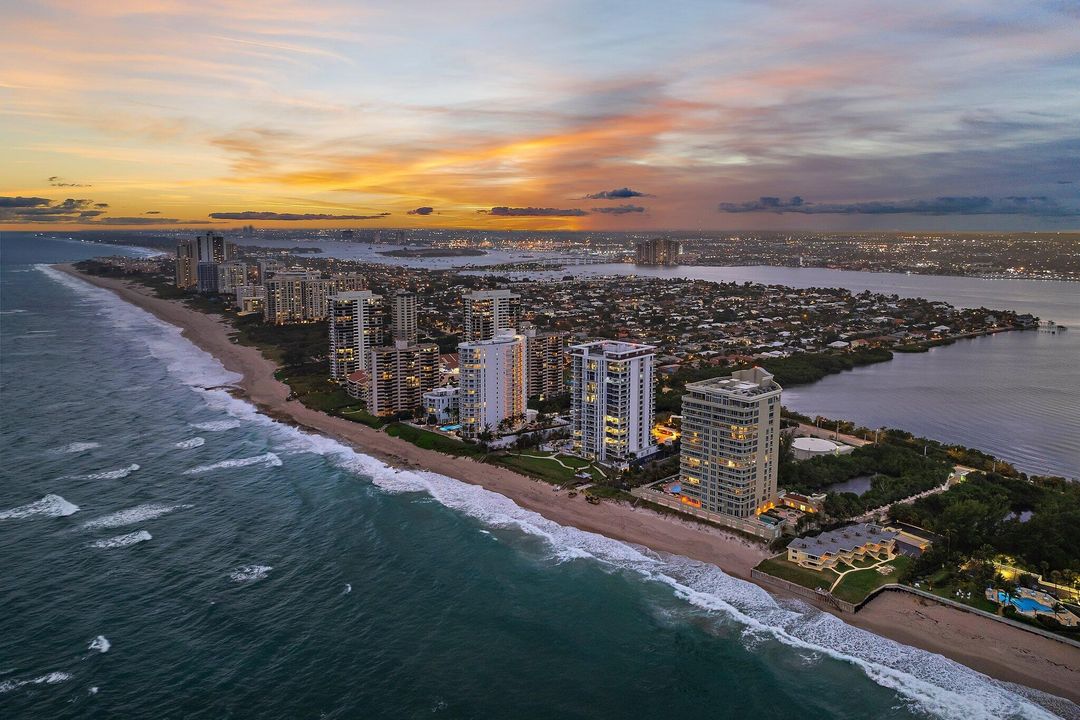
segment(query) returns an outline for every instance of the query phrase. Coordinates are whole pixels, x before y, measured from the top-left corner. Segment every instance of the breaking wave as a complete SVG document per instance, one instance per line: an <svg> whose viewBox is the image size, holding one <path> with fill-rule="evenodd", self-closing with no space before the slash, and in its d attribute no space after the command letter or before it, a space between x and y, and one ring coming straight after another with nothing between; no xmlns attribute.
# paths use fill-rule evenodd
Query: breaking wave
<svg viewBox="0 0 1080 720"><path fill-rule="evenodd" d="M190 423L191 427L201 430L211 432L219 432L239 427L241 424L239 420L233 419L225 420L211 421L199 423Z"/></svg>
<svg viewBox="0 0 1080 720"><path fill-rule="evenodd" d="M235 582L249 582L264 579L272 568L271 566L253 565L248 565L236 569L228 576Z"/></svg>
<svg viewBox="0 0 1080 720"><path fill-rule="evenodd" d="M9 680L0 682L0 693L6 693L27 685L58 684L71 679L72 675L62 672L51 672L51 673L27 680Z"/></svg>
<svg viewBox="0 0 1080 720"><path fill-rule="evenodd" d="M123 468L95 473L89 474L83 477L92 480L104 480L121 479L140 469L140 465L134 463Z"/></svg>
<svg viewBox="0 0 1080 720"><path fill-rule="evenodd" d="M52 452L60 454L73 453L77 453L100 447L100 443L94 442L74 442L52 450Z"/></svg>
<svg viewBox="0 0 1080 720"><path fill-rule="evenodd" d="M200 447L205 444L205 439L201 437L195 437L188 440L182 441L175 443L175 447L179 449L192 449Z"/></svg>
<svg viewBox="0 0 1080 720"><path fill-rule="evenodd" d="M172 505L150 503L115 512L86 522L81 526L87 529L110 528L117 527L154 519L177 510L188 509L194 506L188 504Z"/></svg>
<svg viewBox="0 0 1080 720"><path fill-rule="evenodd" d="M79 510L78 506L69 502L59 495L47 494L39 500L28 504L0 512L0 520L19 519L36 515L43 515L49 517L59 517L72 515Z"/></svg>
<svg viewBox="0 0 1080 720"><path fill-rule="evenodd" d="M142 530L134 532L99 540L91 543L91 547L97 548L108 549L127 547L134 544L152 539L152 535L149 532Z"/></svg>
<svg viewBox="0 0 1080 720"><path fill-rule="evenodd" d="M110 641L104 635L99 635L91 641L88 647L89 650L95 650L101 653L107 653L111 647Z"/></svg>
<svg viewBox="0 0 1080 720"><path fill-rule="evenodd" d="M226 460L211 464L198 466L190 469L183 473L187 475L202 474L220 469L225 469L255 465L260 464L270 467L278 467L282 465L282 462L278 456L271 451L262 455L244 458Z"/></svg>

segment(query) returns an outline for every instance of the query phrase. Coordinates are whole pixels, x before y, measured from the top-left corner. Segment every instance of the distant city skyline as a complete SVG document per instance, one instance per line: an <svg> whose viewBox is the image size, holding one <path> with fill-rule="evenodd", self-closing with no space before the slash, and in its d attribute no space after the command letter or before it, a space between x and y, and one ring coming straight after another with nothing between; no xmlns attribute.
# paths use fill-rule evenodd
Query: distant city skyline
<svg viewBox="0 0 1080 720"><path fill-rule="evenodd" d="M500 230L1049 230L1080 229L1080 6L1055 0L965 4L922 1L885 5L848 0L818 3L730 1L631 5L624 3L352 3L331 0L218 3L128 0L100 3L43 0L6 7L0 38L0 229L177 228L437 227Z"/></svg>

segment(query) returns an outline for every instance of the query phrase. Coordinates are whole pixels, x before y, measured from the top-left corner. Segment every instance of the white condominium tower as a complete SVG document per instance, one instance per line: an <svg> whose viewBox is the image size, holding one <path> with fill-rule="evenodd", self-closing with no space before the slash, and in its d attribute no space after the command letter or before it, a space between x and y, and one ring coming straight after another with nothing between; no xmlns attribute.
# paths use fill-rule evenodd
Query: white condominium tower
<svg viewBox="0 0 1080 720"><path fill-rule="evenodd" d="M460 374L460 406L461 434L463 438L474 439L486 431L496 432L504 421L523 417L526 410L524 352L524 338L510 330L503 330L493 339L460 343L459 348Z"/></svg>
<svg viewBox="0 0 1080 720"><path fill-rule="evenodd" d="M657 450L651 432L654 419L654 376L655 346L617 341L601 341L572 346L568 349L571 359L571 401L574 450L585 457L625 467L634 458L650 455Z"/></svg>
<svg viewBox="0 0 1080 720"><path fill-rule="evenodd" d="M405 290L398 290L393 295L390 310L391 341L403 341L408 345L416 345L418 336L417 327L417 297L415 293Z"/></svg>
<svg viewBox="0 0 1080 720"><path fill-rule="evenodd" d="M493 339L500 330L514 329L518 327L520 315L520 295L514 294L506 289L475 291L464 295L464 328L463 339L467 342Z"/></svg>
<svg viewBox="0 0 1080 720"><path fill-rule="evenodd" d="M329 305L329 331L331 378L344 384L349 374L361 369L368 370L370 350L382 344L381 297L365 290L339 293L330 297Z"/></svg>
<svg viewBox="0 0 1080 720"><path fill-rule="evenodd" d="M742 518L751 517L772 506L777 495L777 464L779 443L781 388L767 371L756 367L735 372L728 376L687 384L682 401L682 431L680 468L682 501L686 504L714 512Z"/></svg>

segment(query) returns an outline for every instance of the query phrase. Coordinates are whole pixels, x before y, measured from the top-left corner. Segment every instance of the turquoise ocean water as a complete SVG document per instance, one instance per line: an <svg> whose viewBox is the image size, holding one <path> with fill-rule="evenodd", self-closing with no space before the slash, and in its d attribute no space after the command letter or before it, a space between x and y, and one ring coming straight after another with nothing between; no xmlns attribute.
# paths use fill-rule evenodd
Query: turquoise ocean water
<svg viewBox="0 0 1080 720"><path fill-rule="evenodd" d="M334 442L274 423L216 387L236 379L172 328L105 292L45 267L102 253L90 244L7 235L0 246L0 405L0 442L0 718L772 718L1049 717L1032 693L1005 686L950 661L876 637L798 603L783 602L706 564L656 554L550 522L490 492L430 473L394 470Z"/></svg>

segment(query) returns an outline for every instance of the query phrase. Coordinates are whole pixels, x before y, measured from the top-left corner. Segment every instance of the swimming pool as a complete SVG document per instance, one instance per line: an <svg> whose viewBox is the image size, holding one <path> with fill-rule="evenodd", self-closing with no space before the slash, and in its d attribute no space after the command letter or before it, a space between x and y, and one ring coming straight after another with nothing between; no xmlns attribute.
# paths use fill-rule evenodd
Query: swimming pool
<svg viewBox="0 0 1080 720"><path fill-rule="evenodd" d="M445 432L457 431L462 428L460 424L452 424L450 425L441 426L439 429Z"/></svg>
<svg viewBox="0 0 1080 720"><path fill-rule="evenodd" d="M1029 598L1017 597L1010 597L1006 592L998 591L998 601L1003 604L1007 602L1012 604L1019 610L1023 612L1041 612L1052 613L1053 609Z"/></svg>

